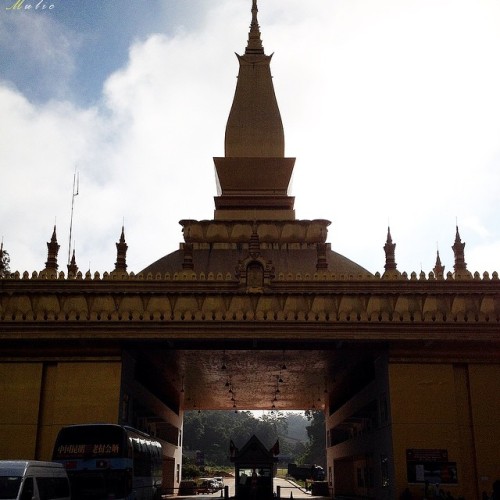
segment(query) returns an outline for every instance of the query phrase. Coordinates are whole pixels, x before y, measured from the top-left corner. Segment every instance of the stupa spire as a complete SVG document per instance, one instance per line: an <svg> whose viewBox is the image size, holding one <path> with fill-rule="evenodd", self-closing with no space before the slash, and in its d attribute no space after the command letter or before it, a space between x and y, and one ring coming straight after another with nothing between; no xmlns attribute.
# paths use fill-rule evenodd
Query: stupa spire
<svg viewBox="0 0 500 500"><path fill-rule="evenodd" d="M250 27L248 42L247 46L245 50L245 54L264 54L264 49L262 43L260 29L257 18L258 9L257 6L257 0L253 0L251 12L252 12L252 19Z"/></svg>
<svg viewBox="0 0 500 500"><path fill-rule="evenodd" d="M247 46L244 55L237 55L239 62L239 70L235 94L226 127L225 146L225 157L284 157L284 133L281 117L274 90L270 67L271 56L264 54L257 17L257 2L253 0L252 9L252 18Z"/></svg>
<svg viewBox="0 0 500 500"><path fill-rule="evenodd" d="M217 190L215 218L228 220L243 219L292 220L296 217L293 210L294 200L288 194L295 158L285 158L284 130L276 97L270 68L271 56L264 53L257 16L257 0L252 0L252 15L247 46L243 55L238 55L239 69L235 93L226 127L225 138L225 156L214 158L217 175Z"/></svg>

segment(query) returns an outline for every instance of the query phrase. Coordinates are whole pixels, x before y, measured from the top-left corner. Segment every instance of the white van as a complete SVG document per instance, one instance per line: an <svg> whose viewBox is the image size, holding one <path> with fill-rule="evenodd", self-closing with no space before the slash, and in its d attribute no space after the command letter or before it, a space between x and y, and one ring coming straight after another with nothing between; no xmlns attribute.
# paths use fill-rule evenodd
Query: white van
<svg viewBox="0 0 500 500"><path fill-rule="evenodd" d="M37 461L28 461L15 460L11 461L0 461L0 500L70 500L70 490L69 481L64 467L60 463Z"/></svg>

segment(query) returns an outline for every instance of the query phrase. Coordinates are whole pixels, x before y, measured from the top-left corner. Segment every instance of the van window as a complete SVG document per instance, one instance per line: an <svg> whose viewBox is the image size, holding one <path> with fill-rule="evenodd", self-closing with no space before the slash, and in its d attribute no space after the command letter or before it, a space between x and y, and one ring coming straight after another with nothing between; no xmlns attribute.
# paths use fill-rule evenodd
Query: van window
<svg viewBox="0 0 500 500"><path fill-rule="evenodd" d="M17 498L22 477L17 476L0 476L0 499L8 499Z"/></svg>
<svg viewBox="0 0 500 500"><path fill-rule="evenodd" d="M31 477L27 477L24 482L23 487L22 494L21 492L20 500L32 500L34 495L34 487L33 478Z"/></svg>
<svg viewBox="0 0 500 500"><path fill-rule="evenodd" d="M67 479L63 477L37 477L36 479L39 492L40 500L50 500L63 498L67 498L70 496L69 489L69 483Z"/></svg>

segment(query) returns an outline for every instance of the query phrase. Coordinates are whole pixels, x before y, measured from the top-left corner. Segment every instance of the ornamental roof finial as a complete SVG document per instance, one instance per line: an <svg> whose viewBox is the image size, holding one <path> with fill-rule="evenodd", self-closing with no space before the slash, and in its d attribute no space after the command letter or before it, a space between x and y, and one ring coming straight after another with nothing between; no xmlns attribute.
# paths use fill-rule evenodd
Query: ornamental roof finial
<svg viewBox="0 0 500 500"><path fill-rule="evenodd" d="M75 249L73 249L72 256L70 262L67 266L68 270L68 278L75 278L78 271L78 267L76 263Z"/></svg>
<svg viewBox="0 0 500 500"><path fill-rule="evenodd" d="M462 242L459 232L458 226L456 226L456 233L454 245L451 247L454 253L455 261L454 268L455 272L466 271L466 265L465 261L464 252L465 243Z"/></svg>
<svg viewBox="0 0 500 500"><path fill-rule="evenodd" d="M465 242L462 242L459 232L458 225L456 227L456 232L455 241L452 247L454 254L455 261L454 266L454 275L455 279L460 278L468 279L473 275L467 269L467 265L465 261L465 255L464 250L465 246Z"/></svg>
<svg viewBox="0 0 500 500"><path fill-rule="evenodd" d="M46 267L45 269L48 270L57 271L58 267L57 257L60 246L57 241L56 230L56 226L54 225L51 241L47 243L48 253L47 262L45 263Z"/></svg>
<svg viewBox="0 0 500 500"><path fill-rule="evenodd" d="M395 252L396 244L392 242L392 237L390 231L390 227L388 227L387 233L387 237L386 242L384 246L384 249L386 256L385 271L396 271L397 268L395 260Z"/></svg>
<svg viewBox="0 0 500 500"><path fill-rule="evenodd" d="M126 254L128 247L125 241L124 226L122 226L122 229L119 242L116 243L117 253L117 260L115 264L115 271L126 272L127 267L126 260Z"/></svg>
<svg viewBox="0 0 500 500"><path fill-rule="evenodd" d="M444 274L445 266L443 266L440 257L439 250L437 250L436 262L433 270L436 277L437 278L443 278Z"/></svg>

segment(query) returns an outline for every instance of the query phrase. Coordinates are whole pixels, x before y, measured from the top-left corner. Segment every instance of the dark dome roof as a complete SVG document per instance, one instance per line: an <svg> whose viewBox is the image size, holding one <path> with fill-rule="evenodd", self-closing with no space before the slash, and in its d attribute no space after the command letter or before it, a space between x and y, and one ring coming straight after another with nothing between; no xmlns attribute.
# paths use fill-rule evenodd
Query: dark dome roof
<svg viewBox="0 0 500 500"><path fill-rule="evenodd" d="M317 260L317 248L299 249L262 249L259 257L268 263L269 260L274 269L275 276L292 274L313 275L318 272L316 268ZM195 273L234 274L240 262L246 260L249 256L248 248L244 249L219 249L203 248L192 251L193 270ZM370 272L361 266L340 254L332 251L327 244L326 257L328 268L323 270L329 274L361 276L373 276ZM145 275L170 274L182 272L185 252L181 249L165 256L148 266L141 272Z"/></svg>

